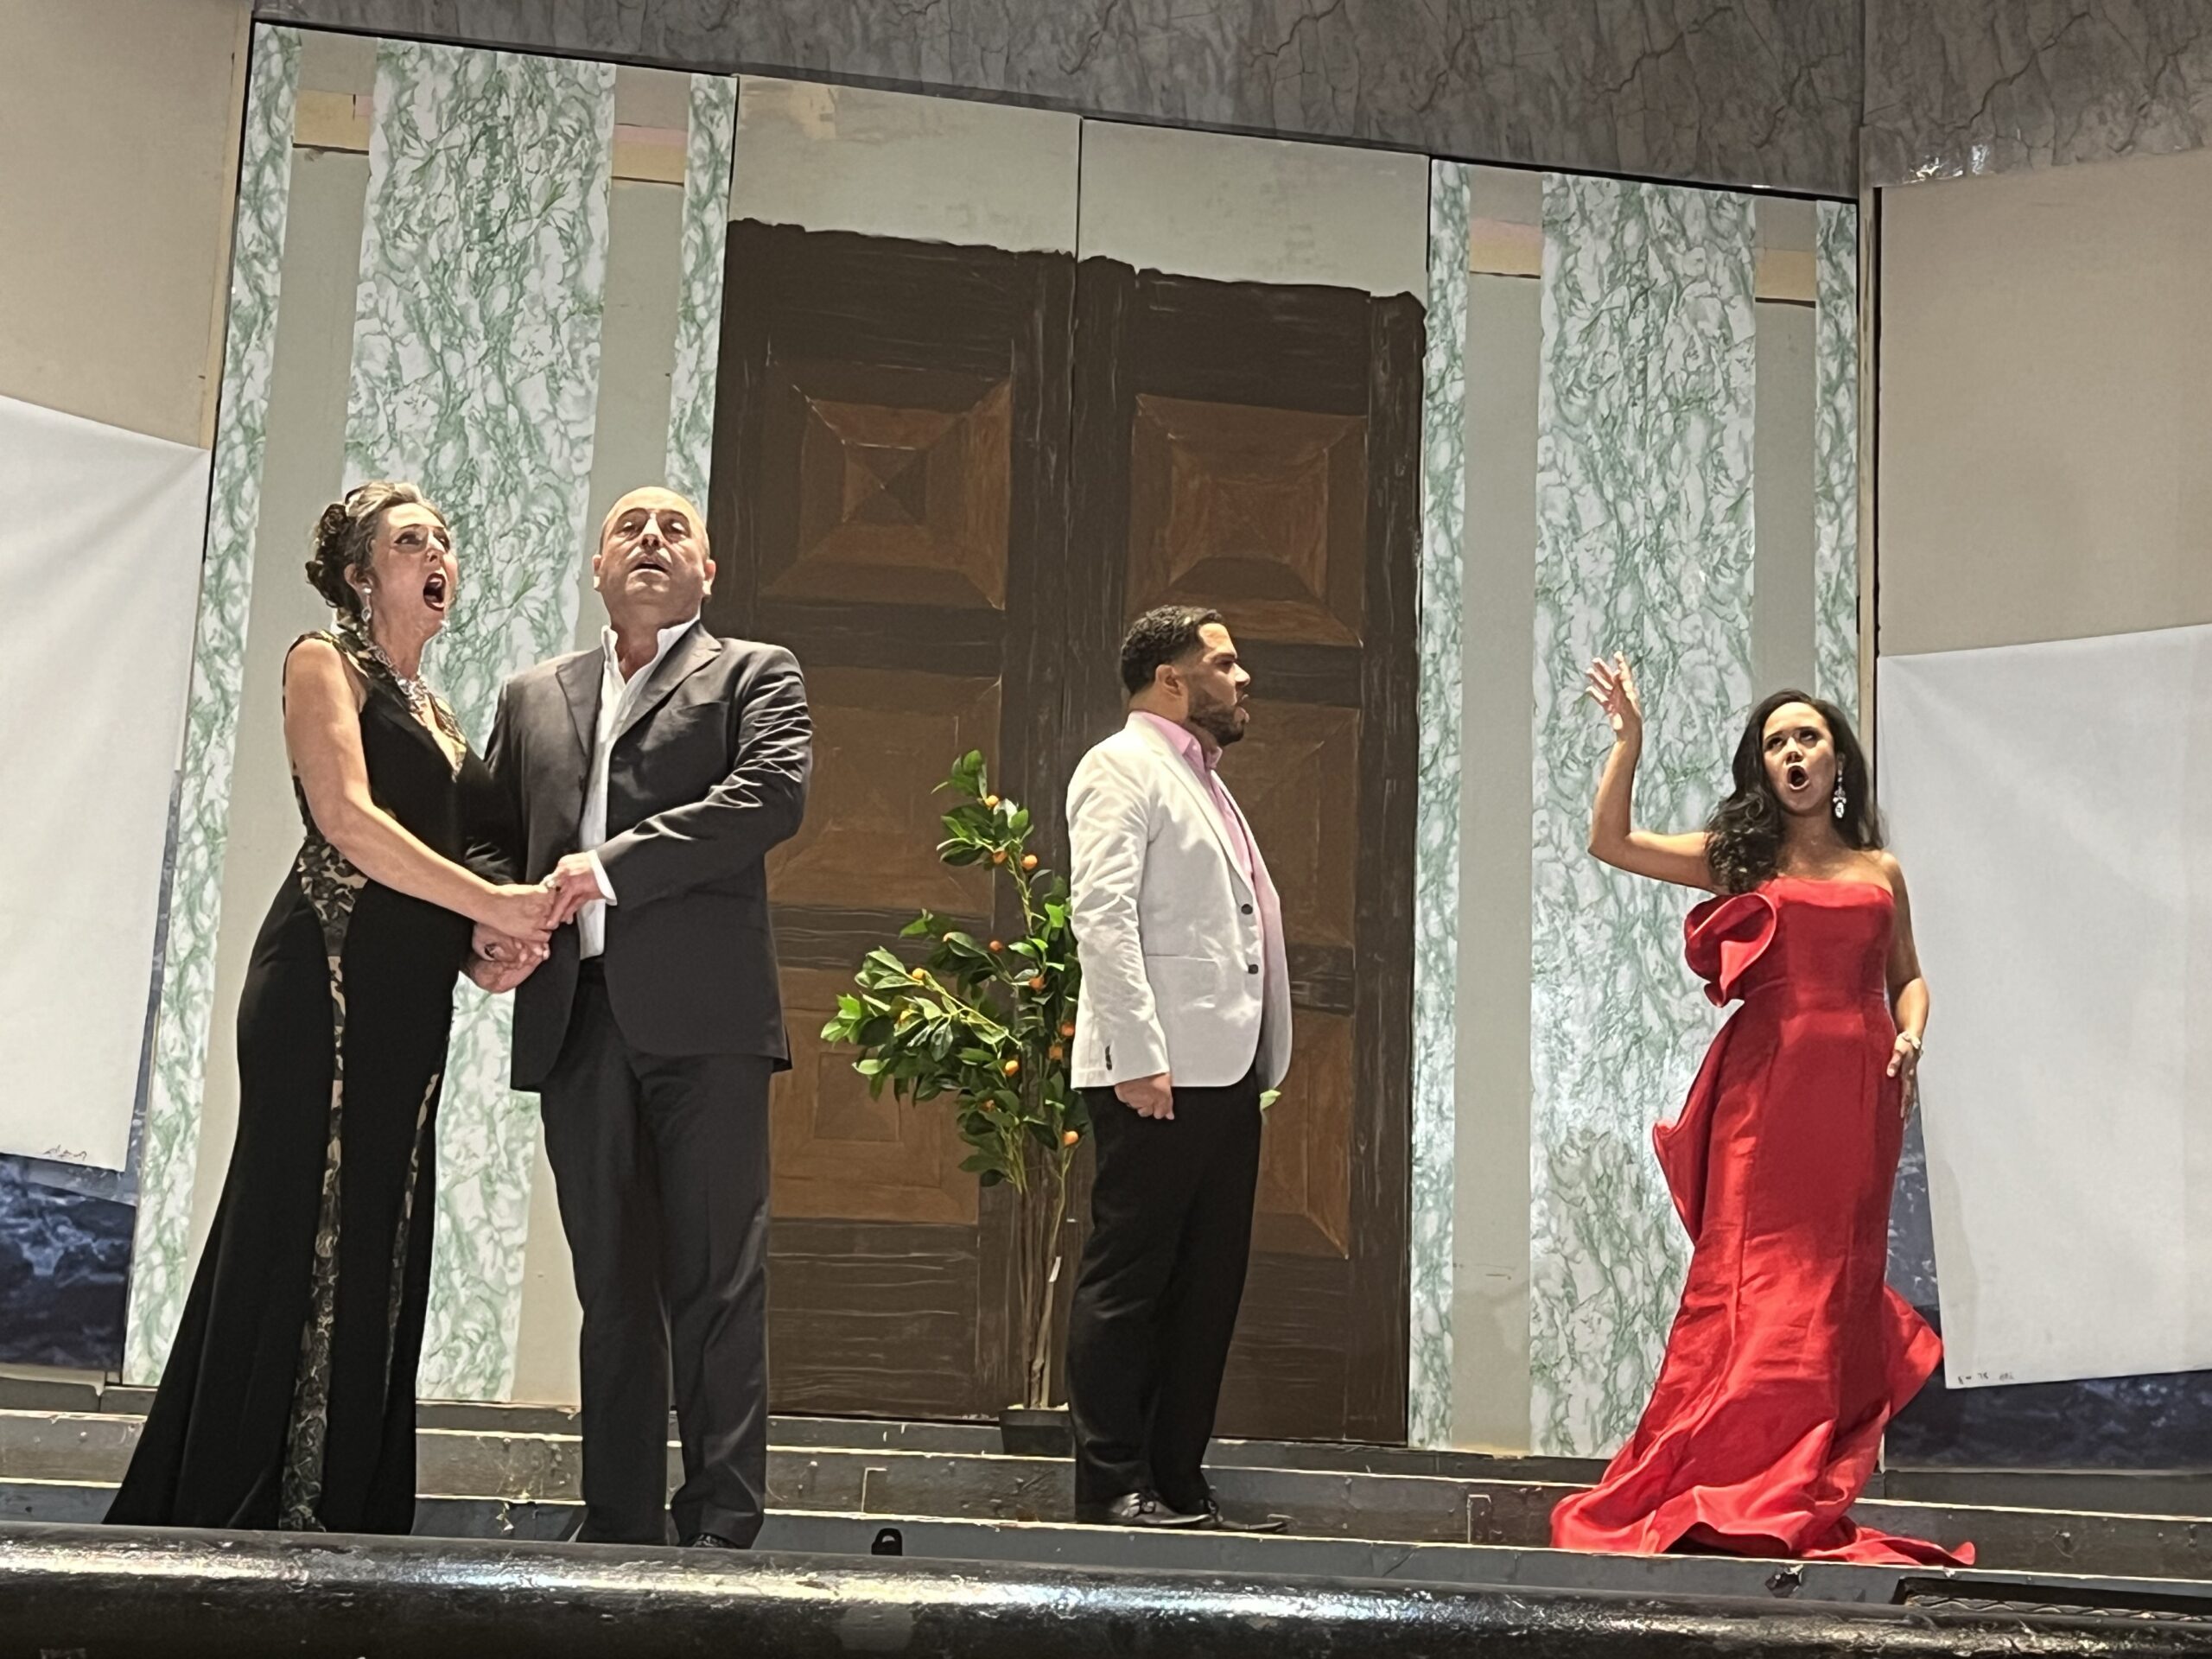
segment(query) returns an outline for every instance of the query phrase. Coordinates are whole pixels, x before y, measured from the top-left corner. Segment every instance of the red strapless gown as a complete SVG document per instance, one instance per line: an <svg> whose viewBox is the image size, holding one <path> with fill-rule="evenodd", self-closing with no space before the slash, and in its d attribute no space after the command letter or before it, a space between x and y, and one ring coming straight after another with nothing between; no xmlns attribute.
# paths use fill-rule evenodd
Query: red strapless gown
<svg viewBox="0 0 2212 1659"><path fill-rule="evenodd" d="M1744 1004L1715 1038L1679 1118L1655 1130L1657 1157L1694 1247L1688 1278L1652 1396L1634 1433L1595 1488L1562 1501L1552 1516L1554 1548L1649 1554L1681 1547L1746 1554L1929 1565L1969 1565L1974 1552L1866 1530L1847 1516L1874 1469L1885 1425L1934 1371L1942 1353L1937 1335L1885 1281L1888 1211L1902 1139L1899 1084L1885 1075L1896 1034L1884 987L1894 905L1885 887L1780 877L1755 892L1702 902L1687 919L1687 957L1716 1005L1741 995Z"/></svg>

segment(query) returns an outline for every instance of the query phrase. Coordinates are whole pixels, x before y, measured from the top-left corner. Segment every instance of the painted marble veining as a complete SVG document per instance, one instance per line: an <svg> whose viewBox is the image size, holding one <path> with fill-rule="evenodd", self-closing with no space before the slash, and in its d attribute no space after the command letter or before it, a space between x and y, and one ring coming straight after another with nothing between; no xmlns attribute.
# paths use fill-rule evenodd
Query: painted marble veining
<svg viewBox="0 0 2212 1659"><path fill-rule="evenodd" d="M705 507L710 478L725 261L738 85L735 77L696 74L691 76L680 257L678 312L672 373L666 472L669 487Z"/></svg>
<svg viewBox="0 0 2212 1659"><path fill-rule="evenodd" d="M1636 816L1654 827L1694 825L1709 811L1751 690L1754 333L1752 210L1741 196L1554 175L1545 178L1535 665L1530 1342L1532 1444L1538 1454L1603 1455L1616 1448L1642 1410L1688 1256L1649 1142L1653 1122L1678 1110L1714 1021L1680 958L1684 893L1605 869L1585 850L1591 791L1610 737L1580 691L1580 670L1592 655L1624 651L1638 669L1648 716Z"/></svg>
<svg viewBox="0 0 2212 1659"><path fill-rule="evenodd" d="M128 1381L153 1382L165 1362L188 1289L192 1209L204 1071L213 1010L220 899L260 499L268 394L276 341L299 69L300 36L293 29L257 27L251 45L226 338L204 561L167 893L162 976L140 1146L137 1205L123 1369Z"/></svg>
<svg viewBox="0 0 2212 1659"><path fill-rule="evenodd" d="M1456 1020L1459 957L1462 583L1467 456L1465 432L1469 223L1472 168L1438 160L1430 173L1427 343L1424 365L1422 480L1419 618L1421 751L1417 779L1409 1287L1408 1435L1414 1445L1449 1445L1452 1408Z"/></svg>
<svg viewBox="0 0 2212 1659"><path fill-rule="evenodd" d="M1172 8L1116 0L1021 0L890 9L861 0L633 0L623 5L545 5L542 0L263 0L262 12L375 34L420 34L687 68L837 76L906 90L1013 96L1094 115L1307 137L1363 141L1466 159L1847 195L1855 191L1862 49L1858 5L1790 0L1478 0L1445 7L1318 6L1287 0L1239 6Z"/></svg>
<svg viewBox="0 0 2212 1659"><path fill-rule="evenodd" d="M427 666L474 741L485 741L503 679L521 667L568 649L574 637L598 388L613 110L613 66L388 41L379 46L346 429L346 478L412 477L450 517L461 568L459 603ZM439 1129L437 1231L420 1390L428 1396L503 1398L510 1388L537 1122L534 1103L506 1088L511 1003L463 987L458 999Z"/></svg>
<svg viewBox="0 0 2212 1659"><path fill-rule="evenodd" d="M2202 0L2043 0L1994 6L1986 0L1866 0L1865 182L1881 186L2198 149L2212 138L2212 35Z"/></svg>
<svg viewBox="0 0 2212 1659"><path fill-rule="evenodd" d="M125 1276L131 1253L132 1210L128 1204L56 1188L35 1179L11 1160L0 1166L0 1363L105 1370L120 1361L124 1342Z"/></svg>
<svg viewBox="0 0 2212 1659"><path fill-rule="evenodd" d="M1817 203L1815 348L1815 694L1835 703L1859 722L1859 380L1858 208L1850 203Z"/></svg>

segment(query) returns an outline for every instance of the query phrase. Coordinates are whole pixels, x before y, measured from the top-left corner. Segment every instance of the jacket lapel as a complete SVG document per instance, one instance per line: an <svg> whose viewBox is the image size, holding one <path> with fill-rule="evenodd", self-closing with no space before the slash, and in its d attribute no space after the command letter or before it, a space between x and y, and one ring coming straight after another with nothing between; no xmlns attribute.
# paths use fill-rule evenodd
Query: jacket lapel
<svg viewBox="0 0 2212 1659"><path fill-rule="evenodd" d="M683 682L714 659L721 651L721 642L704 628L702 622L695 622L690 630L677 640L650 673L649 679L623 719L614 736L618 739L654 713Z"/></svg>
<svg viewBox="0 0 2212 1659"><path fill-rule="evenodd" d="M561 663L554 674L562 690L573 724L575 733L587 761L594 750L604 671L604 658L601 651L579 652Z"/></svg>
<svg viewBox="0 0 2212 1659"><path fill-rule="evenodd" d="M1211 796L1185 760L1145 717L1132 715L1128 727L1147 743L1161 762L1186 793L1216 842L1233 878L1249 891L1253 887L1240 868L1219 810Z"/></svg>

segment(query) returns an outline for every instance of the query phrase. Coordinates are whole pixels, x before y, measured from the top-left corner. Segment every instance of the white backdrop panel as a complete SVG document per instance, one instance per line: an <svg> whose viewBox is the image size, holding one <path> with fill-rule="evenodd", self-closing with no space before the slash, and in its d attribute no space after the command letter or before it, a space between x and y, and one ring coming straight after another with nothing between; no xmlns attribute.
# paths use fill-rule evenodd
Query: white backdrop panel
<svg viewBox="0 0 2212 1659"><path fill-rule="evenodd" d="M1880 791L1912 888L1916 931L1934 1002L1925 1077L1926 1144L1948 1379L1955 1387L2154 1373L2212 1366L2212 626L1880 659Z"/></svg>
<svg viewBox="0 0 2212 1659"><path fill-rule="evenodd" d="M7 805L0 812L0 1151L111 1169L124 1167L147 1013L162 858L189 672L208 480L207 452L0 397L0 614L7 632L0 661L0 782Z"/></svg>

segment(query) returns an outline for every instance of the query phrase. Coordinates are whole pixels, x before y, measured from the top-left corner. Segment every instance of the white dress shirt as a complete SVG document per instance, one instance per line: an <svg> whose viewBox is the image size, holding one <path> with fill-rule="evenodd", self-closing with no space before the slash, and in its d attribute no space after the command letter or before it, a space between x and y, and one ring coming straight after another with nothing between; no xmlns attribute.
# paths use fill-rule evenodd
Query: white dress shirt
<svg viewBox="0 0 2212 1659"><path fill-rule="evenodd" d="M658 631L655 656L625 682L620 667L617 638L611 626L602 628L602 679L592 763L579 826L579 842L589 857L604 899L586 904L576 915L581 958L600 957L605 950L607 906L617 898L595 849L607 839L607 795L611 751L652 674L677 639L696 625L696 616Z"/></svg>

